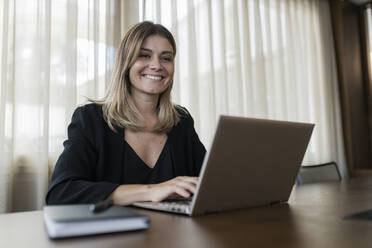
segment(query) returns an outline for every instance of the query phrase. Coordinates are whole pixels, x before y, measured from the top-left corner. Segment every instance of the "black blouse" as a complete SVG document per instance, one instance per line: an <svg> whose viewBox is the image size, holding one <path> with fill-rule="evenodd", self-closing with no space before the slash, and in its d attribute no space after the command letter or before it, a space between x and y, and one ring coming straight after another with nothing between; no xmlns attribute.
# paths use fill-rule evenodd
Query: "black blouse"
<svg viewBox="0 0 372 248"><path fill-rule="evenodd" d="M145 178L139 178L143 175L133 176L138 172L132 167L139 162L131 155L130 147L124 143L124 129L116 126L116 132L110 129L103 117L102 106L95 104L89 104L76 108L68 129L68 139L63 143L64 149L57 161L46 198L46 204L96 203L105 199L121 184L146 183L165 181L172 177L183 176L198 176L206 150L195 132L193 118L186 112L180 111L180 122L172 128L168 134L167 145L163 151L161 171L157 171L157 167L152 173L145 172Z"/></svg>
<svg viewBox="0 0 372 248"><path fill-rule="evenodd" d="M123 177L126 184L155 184L163 182L172 179L175 175L168 146L168 142L166 142L153 168L150 168L138 155L128 143L124 141L125 145L124 154L124 164L123 162L124 173Z"/></svg>

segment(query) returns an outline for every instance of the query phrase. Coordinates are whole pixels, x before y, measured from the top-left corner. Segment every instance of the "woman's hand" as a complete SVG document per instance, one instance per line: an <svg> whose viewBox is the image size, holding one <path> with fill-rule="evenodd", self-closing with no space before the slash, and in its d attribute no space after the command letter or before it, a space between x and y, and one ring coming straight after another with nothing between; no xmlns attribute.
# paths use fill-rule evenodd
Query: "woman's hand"
<svg viewBox="0 0 372 248"><path fill-rule="evenodd" d="M165 182L158 184L149 185L149 197L152 202L159 202L168 198L172 196L177 195L186 198L190 197L191 195L195 193L198 181L198 177L180 176Z"/></svg>
<svg viewBox="0 0 372 248"><path fill-rule="evenodd" d="M134 202L141 201L148 201L159 202L172 196L190 197L195 192L198 181L198 177L181 176L159 184L137 185L122 185L118 187L113 191L109 197L113 200L114 204L121 205L129 205Z"/></svg>

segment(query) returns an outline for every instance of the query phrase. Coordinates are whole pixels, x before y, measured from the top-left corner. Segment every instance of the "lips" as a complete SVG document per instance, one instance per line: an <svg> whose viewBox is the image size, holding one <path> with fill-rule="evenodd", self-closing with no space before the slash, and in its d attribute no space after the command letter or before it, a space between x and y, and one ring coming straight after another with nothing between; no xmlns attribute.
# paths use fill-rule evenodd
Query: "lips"
<svg viewBox="0 0 372 248"><path fill-rule="evenodd" d="M146 74L142 76L148 79L155 80L161 80L165 77L157 75L150 75Z"/></svg>

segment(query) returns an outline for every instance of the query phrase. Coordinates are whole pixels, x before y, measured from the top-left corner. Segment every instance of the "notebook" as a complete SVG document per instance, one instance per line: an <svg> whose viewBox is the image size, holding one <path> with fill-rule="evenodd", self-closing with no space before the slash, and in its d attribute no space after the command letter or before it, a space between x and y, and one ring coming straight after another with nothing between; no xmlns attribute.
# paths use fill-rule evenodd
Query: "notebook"
<svg viewBox="0 0 372 248"><path fill-rule="evenodd" d="M46 206L43 208L44 216L44 221L47 231L49 237L53 239L59 238L88 235L126 231L145 229L149 227L149 218L138 214L128 208L114 205L106 210L99 213L93 213L90 209L91 204L77 204L75 205L66 205Z"/></svg>
<svg viewBox="0 0 372 248"><path fill-rule="evenodd" d="M169 200L158 203L148 202L135 202L134 206L139 207L183 214L192 216L237 209L260 206L288 201L292 188L294 184L315 124L273 120L226 116L220 116L211 147L205 157L200 174L196 191L191 200L185 199Z"/></svg>

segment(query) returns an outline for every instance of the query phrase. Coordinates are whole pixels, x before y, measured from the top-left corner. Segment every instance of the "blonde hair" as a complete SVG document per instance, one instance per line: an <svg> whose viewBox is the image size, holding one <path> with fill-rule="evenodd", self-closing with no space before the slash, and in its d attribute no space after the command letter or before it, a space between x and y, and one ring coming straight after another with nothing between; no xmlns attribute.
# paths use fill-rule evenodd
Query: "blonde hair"
<svg viewBox="0 0 372 248"><path fill-rule="evenodd" d="M139 55L142 44L146 38L152 35L158 35L167 39L172 47L174 55L176 54L176 44L172 35L164 26L147 21L136 24L128 30L121 42L119 47L113 72L110 83L107 89L106 94L102 100L89 100L94 103L102 105L102 109L104 118L107 123L112 130L116 131L114 126L123 127L135 131L149 131L139 123L142 117L135 104L131 94L131 83L129 77L129 71ZM157 108L158 122L151 131L163 133L169 132L173 126L177 124L180 119L179 113L185 111L180 107L171 103L171 91L173 84L173 79L166 90L160 94Z"/></svg>

